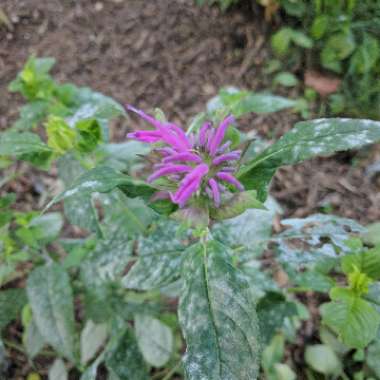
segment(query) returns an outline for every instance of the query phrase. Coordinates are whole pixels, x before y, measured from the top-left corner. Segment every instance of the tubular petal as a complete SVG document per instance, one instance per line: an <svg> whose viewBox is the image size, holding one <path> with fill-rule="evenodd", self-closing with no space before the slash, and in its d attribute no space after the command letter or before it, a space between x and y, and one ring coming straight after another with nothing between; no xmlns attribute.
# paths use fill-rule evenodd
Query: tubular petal
<svg viewBox="0 0 380 380"><path fill-rule="evenodd" d="M244 190L244 188L243 186L235 177L228 173L224 172L218 172L216 175L216 177L223 181L227 182L233 185L238 189L242 191Z"/></svg>
<svg viewBox="0 0 380 380"><path fill-rule="evenodd" d="M222 162L236 160L240 158L241 152L242 151L232 151L227 153L226 153L219 156L215 158L212 162L214 165L218 165L222 163Z"/></svg>
<svg viewBox="0 0 380 380"><path fill-rule="evenodd" d="M218 148L224 137L226 131L229 125L234 122L234 118L231 114L223 120L217 129L214 135L210 144L210 148L209 149L211 156L214 156Z"/></svg>
<svg viewBox="0 0 380 380"><path fill-rule="evenodd" d="M216 179L211 178L208 182L211 188L214 201L216 207L219 207L220 203L220 192L218 187L218 183L214 180Z"/></svg>
<svg viewBox="0 0 380 380"><path fill-rule="evenodd" d="M163 162L166 163L176 161L190 161L198 163L200 163L203 161L202 160L197 154L188 152L184 152L176 154L167 157L163 159Z"/></svg>
<svg viewBox="0 0 380 380"><path fill-rule="evenodd" d="M168 175L170 174L181 173L191 171L192 167L185 165L168 165L161 168L154 172L153 173L152 175L148 177L147 182L151 182L162 176Z"/></svg>
<svg viewBox="0 0 380 380"><path fill-rule="evenodd" d="M199 132L199 146L204 147L207 141L207 133L210 129L212 127L210 122L205 122L202 126Z"/></svg>

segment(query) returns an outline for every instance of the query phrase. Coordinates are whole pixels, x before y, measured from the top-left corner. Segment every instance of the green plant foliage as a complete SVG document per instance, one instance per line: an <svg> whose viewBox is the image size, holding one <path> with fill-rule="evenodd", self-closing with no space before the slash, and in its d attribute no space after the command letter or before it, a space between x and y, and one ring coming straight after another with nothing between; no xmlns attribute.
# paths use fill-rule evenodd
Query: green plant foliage
<svg viewBox="0 0 380 380"><path fill-rule="evenodd" d="M330 294L332 302L322 306L321 310L324 322L329 326L337 333L344 344L350 347L359 348L364 348L376 337L380 322L380 315L371 304L349 289L337 288L333 288Z"/></svg>
<svg viewBox="0 0 380 380"><path fill-rule="evenodd" d="M350 119L319 119L297 123L293 129L284 135L281 139L258 155L254 159L242 166L238 175L240 181L242 181L247 188L257 190L259 200L265 200L270 181L274 174L276 169L284 165L291 165L313 157L319 155L328 155L338 151L362 147L364 145L376 142L380 140L380 122Z"/></svg>
<svg viewBox="0 0 380 380"><path fill-rule="evenodd" d="M258 340L258 326L255 316L255 307L249 291L249 286L232 266L227 248L213 240L203 244L198 244L189 248L184 266L184 288L180 299L179 316L187 346L187 350L184 360L185 371L188 379L198 379L202 378L223 379L228 378L251 379L257 377L260 346Z"/></svg>
<svg viewBox="0 0 380 380"><path fill-rule="evenodd" d="M38 329L45 341L65 357L75 362L77 357L73 299L69 276L58 263L37 268L31 273L28 279L27 290L28 297Z"/></svg>
<svg viewBox="0 0 380 380"><path fill-rule="evenodd" d="M368 379L378 372L376 361L380 315L379 283L380 273L379 248L376 244L376 230L368 230L353 220L330 215L312 215L306 218L278 220L282 212L281 207L267 193L270 180L279 167L348 149L357 149L380 140L380 123L370 120L342 119L319 119L299 123L272 146L263 140L251 141L251 135L240 131L237 119L224 135L234 149L245 151L236 166L245 191L222 193L220 208L206 198L202 187L182 209L172 202L173 191L179 187L176 180L162 178L153 186L144 179L151 173L159 144L150 147L140 142L109 143L108 124L112 118L125 115L124 108L110 98L86 88L56 83L49 73L53 60L31 58L10 88L24 95L28 103L21 109L20 118L12 127L0 134L0 153L7 171L17 168L20 160L46 170L52 165L51 178L57 175L56 188L39 192L39 207L48 202L44 211L23 211L24 197L10 193L0 197L0 314L0 371L6 356L16 350L38 363L44 363L49 354L48 379L68 379L80 372L80 380L96 380L103 372L109 380L185 378L189 380L209 379L254 380L263 375L267 380L293 380L305 374L311 379L320 376L345 376L342 370L355 367L354 378ZM265 113L288 109L300 109L300 101L274 95L226 88L210 101L205 112L195 116L186 133L196 132L207 119L217 123L231 112L236 118L252 113ZM312 341L306 349L305 360L309 367L296 375L292 355L286 355L288 342L297 345L318 316L314 303L311 311L299 301L310 297L296 297L295 293L319 291L323 300L330 294L331 301L320 305L323 327L320 333L322 344ZM309 37L292 30L288 46L311 46ZM298 18L305 9L286 0L284 7ZM296 84L295 77L281 75L274 82L288 86ZM15 320L21 320L21 341L12 337ZM323 40L325 33L322 18L312 34ZM156 109L155 114L161 120L166 120L164 113ZM368 40L366 44L376 50L374 41ZM354 70L363 71L358 60ZM374 64L367 60L363 67Z"/></svg>

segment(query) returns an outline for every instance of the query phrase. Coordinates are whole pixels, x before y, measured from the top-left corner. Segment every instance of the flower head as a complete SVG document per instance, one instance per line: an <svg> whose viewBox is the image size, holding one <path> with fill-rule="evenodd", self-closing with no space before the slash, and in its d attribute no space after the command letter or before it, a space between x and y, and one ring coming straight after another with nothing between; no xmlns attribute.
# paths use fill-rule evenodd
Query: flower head
<svg viewBox="0 0 380 380"><path fill-rule="evenodd" d="M207 195L214 203L217 208L221 201L221 194L228 190L225 185L229 185L241 191L244 189L242 185L235 177L236 163L240 158L241 150L229 150L231 142L227 141L222 144L228 127L234 122L233 116L226 117L216 129L210 122L203 123L197 135L191 134L187 135L181 128L172 123L159 121L132 106L128 106L129 110L136 113L150 124L155 129L136 131L127 135L129 138L152 144L157 143L162 143L166 146L156 148L156 152L161 155L161 161L155 167L155 171L149 176L148 181L152 182L162 177L169 179L175 183L179 183L175 192L170 194L170 199L181 207L185 206L192 196Z"/></svg>

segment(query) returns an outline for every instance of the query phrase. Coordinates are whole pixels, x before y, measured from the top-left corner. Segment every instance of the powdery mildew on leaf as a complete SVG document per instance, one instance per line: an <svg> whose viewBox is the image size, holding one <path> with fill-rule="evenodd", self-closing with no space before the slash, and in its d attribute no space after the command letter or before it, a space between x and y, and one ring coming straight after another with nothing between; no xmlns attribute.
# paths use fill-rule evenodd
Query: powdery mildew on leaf
<svg viewBox="0 0 380 380"><path fill-rule="evenodd" d="M333 119L319 119L297 123L293 129L287 133L275 143L242 167L238 175L239 180L241 180L247 189L255 189L258 191L260 200L265 199L267 190L269 183L277 168L286 165L291 165L316 156L325 156L340 151L360 148L367 144L375 143L380 140L380 122L369 120L331 118Z"/></svg>
<svg viewBox="0 0 380 380"><path fill-rule="evenodd" d="M252 380L257 378L259 366L259 331L253 298L247 282L231 264L230 257L226 247L215 241L209 241L206 245L196 244L188 249L183 271L184 285L180 300L179 313L180 322L187 345L187 349L184 359L185 372L187 380Z"/></svg>
<svg viewBox="0 0 380 380"><path fill-rule="evenodd" d="M186 246L176 235L178 227L177 223L166 220L158 225L156 230L150 235L146 237L140 237L138 247L139 258L122 281L124 287L132 289L145 290L150 290L170 284L180 276L180 272L183 259L183 251Z"/></svg>
<svg viewBox="0 0 380 380"><path fill-rule="evenodd" d="M51 345L56 350L70 360L74 361L76 356L75 349L75 329L73 299L69 276L58 263L51 265L37 268L30 274L27 284L27 293L34 317L39 330L45 341Z"/></svg>

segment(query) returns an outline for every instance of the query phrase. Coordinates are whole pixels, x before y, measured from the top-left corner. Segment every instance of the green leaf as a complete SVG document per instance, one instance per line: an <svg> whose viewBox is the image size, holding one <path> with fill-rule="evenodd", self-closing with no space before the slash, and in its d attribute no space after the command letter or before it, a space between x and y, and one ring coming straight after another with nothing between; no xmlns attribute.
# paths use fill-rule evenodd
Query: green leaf
<svg viewBox="0 0 380 380"><path fill-rule="evenodd" d="M94 289L103 285L119 281L127 265L131 258L133 247L133 241L129 240L128 236L122 231L116 231L106 239L99 240L93 251L86 256L81 265L81 273L84 284L90 289Z"/></svg>
<svg viewBox="0 0 380 380"><path fill-rule="evenodd" d="M82 374L80 378L80 380L96 380L97 378L97 370L99 366L103 361L105 356L105 352L103 351L90 366L88 366L84 372ZM109 380L112 378L110 377L107 379Z"/></svg>
<svg viewBox="0 0 380 380"><path fill-rule="evenodd" d="M279 380L296 380L297 378L297 376L295 372L286 364L281 363L277 363L274 365L274 369L276 376L276 378Z"/></svg>
<svg viewBox="0 0 380 380"><path fill-rule="evenodd" d="M151 223L156 215L154 211L150 208L139 198L129 198L123 194L120 190L116 189L107 194L103 194L99 197L102 203L104 215L102 223L104 234L106 235L119 228L124 228L126 234L130 236L138 234L144 233L149 224Z"/></svg>
<svg viewBox="0 0 380 380"><path fill-rule="evenodd" d="M18 317L20 312L26 301L25 291L22 289L10 289L6 290L0 290L0 331L4 329L10 322Z"/></svg>
<svg viewBox="0 0 380 380"><path fill-rule="evenodd" d="M27 327L23 337L23 343L29 358L32 359L41 351L45 344L45 340L44 339L39 331L34 318L32 318Z"/></svg>
<svg viewBox="0 0 380 380"><path fill-rule="evenodd" d="M27 293L35 321L42 336L56 351L70 360L74 362L76 357L75 344L75 324L74 317L73 296L69 276L59 264L53 263L52 264L34 269L30 274L27 283Z"/></svg>
<svg viewBox="0 0 380 380"><path fill-rule="evenodd" d="M73 149L75 144L76 136L76 132L67 124L63 118L54 115L50 115L45 125L48 140L47 142L49 147L55 152L59 154L63 154Z"/></svg>
<svg viewBox="0 0 380 380"><path fill-rule="evenodd" d="M151 365L155 367L162 367L168 362L172 354L173 348L173 335L171 329L159 320L150 316L141 314L137 314L134 319L135 332L138 346L145 360Z"/></svg>
<svg viewBox="0 0 380 380"><path fill-rule="evenodd" d="M272 371L275 364L283 360L285 345L285 337L281 334L277 334L273 336L270 342L263 351L262 358L262 366L267 376Z"/></svg>
<svg viewBox="0 0 380 380"><path fill-rule="evenodd" d="M380 280L380 245L379 247L367 250L360 253L355 254L347 255L342 258L342 268L344 273L348 274L352 272L356 269L365 274L369 277L374 280Z"/></svg>
<svg viewBox="0 0 380 380"><path fill-rule="evenodd" d="M334 352L329 346L320 344L315 344L317 345L307 346L305 353L305 360L308 365L314 370L319 373L326 375L338 375L342 369L342 365L339 359Z"/></svg>
<svg viewBox="0 0 380 380"><path fill-rule="evenodd" d="M242 192L235 194L228 200L218 208L211 209L211 217L215 220L221 220L228 219L236 217L240 215L248 209L259 209L266 210L265 206L261 202L257 200L256 196L257 192L253 190L254 191L248 191Z"/></svg>
<svg viewBox="0 0 380 380"><path fill-rule="evenodd" d="M35 128L39 122L42 122L46 116L48 109L48 102L39 100L38 101L34 101L25 105L21 107L19 119L12 125L12 129L17 130L26 130Z"/></svg>
<svg viewBox="0 0 380 380"><path fill-rule="evenodd" d="M374 223L367 226L367 232L366 230L364 234L363 232L363 238L366 243L370 245L380 245L380 222L376 222L378 223Z"/></svg>
<svg viewBox="0 0 380 380"><path fill-rule="evenodd" d="M19 92L29 100L42 99L48 99L51 95L54 88L54 83L48 73L55 63L55 58L36 58L32 55L27 61L23 69L17 76L15 80L10 83L9 87L9 91L14 92Z"/></svg>
<svg viewBox="0 0 380 380"><path fill-rule="evenodd" d="M79 121L75 124L75 128L77 132L77 136L75 144L77 150L81 152L87 153L93 151L98 145L102 140L102 132L101 127L99 123L96 119L92 118L84 119Z"/></svg>
<svg viewBox="0 0 380 380"><path fill-rule="evenodd" d="M104 193L108 193L118 187L120 187L127 196L134 197L138 196L145 197L150 197L155 192L154 188L142 181L132 179L132 178L117 171L111 168L103 166L98 167L86 172L78 178L74 180L71 186L52 200L46 207L47 208L53 204L77 194L85 195L89 195L95 192Z"/></svg>
<svg viewBox="0 0 380 380"><path fill-rule="evenodd" d="M267 245L272 233L272 226L274 217L277 212L281 212L279 207L273 198L269 198L265 203L267 210L253 209L246 210L243 214L231 219L225 220L213 226L212 233L215 239L230 247L235 251L239 252L239 257L242 261L247 260L251 260L261 254Z"/></svg>
<svg viewBox="0 0 380 380"><path fill-rule="evenodd" d="M267 295L258 301L257 309L260 325L260 330L262 337L264 343L269 343L275 333L282 331L286 318L290 318L298 314L296 304L293 302L287 301L281 293L268 292Z"/></svg>
<svg viewBox="0 0 380 380"><path fill-rule="evenodd" d="M68 375L67 370L65 364L62 359L56 359L51 367L50 367L48 375L48 379L51 380L68 380Z"/></svg>
<svg viewBox="0 0 380 380"><path fill-rule="evenodd" d="M184 361L186 375L188 380L211 379L234 379L249 380L256 379L258 375L259 359L259 334L257 320L255 314L255 307L251 291L243 276L231 265L230 253L226 247L215 241L209 241L203 245L197 244L188 249L183 269L184 285L180 299L179 312L180 323L187 345L187 349Z"/></svg>
<svg viewBox="0 0 380 380"><path fill-rule="evenodd" d="M272 35L271 40L271 44L272 48L277 55L282 56L283 56L289 52L290 45L292 37L292 29L287 27L284 27Z"/></svg>
<svg viewBox="0 0 380 380"><path fill-rule="evenodd" d="M87 321L81 333L80 340L81 363L84 365L95 356L95 355L105 342L107 338L107 324L94 324L91 320L87 320Z"/></svg>
<svg viewBox="0 0 380 380"><path fill-rule="evenodd" d="M36 134L29 132L25 132L7 131L0 134L0 156L18 156L27 154L50 153L51 151L49 147L41 141L40 137Z"/></svg>
<svg viewBox="0 0 380 380"><path fill-rule="evenodd" d="M71 224L78 226L85 229L99 234L100 229L96 210L93 204L91 194L79 194L69 197L64 200L64 208L65 214ZM72 155L66 154L57 160L58 174L59 176L65 184L65 189L70 188L76 179L85 172L78 162Z"/></svg>
<svg viewBox="0 0 380 380"><path fill-rule="evenodd" d="M32 219L29 224L29 228L33 234L35 239L41 244L47 244L53 241L58 237L61 230L63 226L63 219L61 213L57 212L50 212Z"/></svg>
<svg viewBox="0 0 380 380"><path fill-rule="evenodd" d="M294 30L292 30L291 35L291 39L294 44L303 48L308 49L312 48L313 46L313 40L309 38L306 34L300 31Z"/></svg>
<svg viewBox="0 0 380 380"><path fill-rule="evenodd" d="M362 74L368 73L376 64L380 56L380 48L379 43L377 39L367 34L366 33L362 44L357 48L350 61L351 66L357 73Z"/></svg>
<svg viewBox="0 0 380 380"><path fill-rule="evenodd" d="M169 284L173 282L180 276L180 272L183 259L183 252L186 246L178 235L178 227L177 223L163 219L147 237L140 237L138 243L138 250L139 258L129 271L122 281L124 287L139 290L153 290Z"/></svg>
<svg viewBox="0 0 380 380"><path fill-rule="evenodd" d="M147 380L149 379L147 369L143 361L143 357L138 348L134 334L127 328L124 333L114 337L107 348L106 361L106 366L114 372L120 379Z"/></svg>
<svg viewBox="0 0 380 380"><path fill-rule="evenodd" d="M276 74L273 80L274 85L275 84L278 84L287 87L293 87L297 85L298 84L298 80L296 76L293 74L289 72L281 72L277 74Z"/></svg>
<svg viewBox="0 0 380 380"><path fill-rule="evenodd" d="M374 373L377 377L380 377L380 363L379 359L380 355L380 340L379 338L369 346L367 351L366 362L368 366Z"/></svg>
<svg viewBox="0 0 380 380"><path fill-rule="evenodd" d="M344 344L353 348L365 348L376 336L378 328L380 324L380 315L373 307L370 303L359 297L354 293L348 289L340 288L334 288L330 293L333 302L322 305L321 310L323 322L336 332Z"/></svg>
<svg viewBox="0 0 380 380"><path fill-rule="evenodd" d="M150 151L150 147L148 144L137 141L128 141L123 143L112 143L101 146L101 148L105 155L105 165L113 168L119 170L131 169L132 166L144 162L143 156L147 155Z"/></svg>
<svg viewBox="0 0 380 380"><path fill-rule="evenodd" d="M276 112L285 109L294 107L297 103L293 100L267 93L258 93L246 91L241 91L234 88L225 88L220 91L217 97L211 100L212 103L219 103L219 107L224 107L236 117L239 117L249 113L259 113L257 114Z"/></svg>
<svg viewBox="0 0 380 380"><path fill-rule="evenodd" d="M338 151L361 148L362 146L380 141L380 122L370 120L333 118L331 119L319 119L297 123L293 129L285 134L275 143L266 149L252 160L244 165L239 171L238 176L239 180L244 184L247 189L254 189L258 191L258 200L265 200L270 181L276 170L283 165L292 165L307 159L317 156L326 156Z"/></svg>
<svg viewBox="0 0 380 380"><path fill-rule="evenodd" d="M314 39L318 39L322 38L326 31L328 26L329 20L327 15L321 15L317 17L316 17L313 22L311 26L311 35Z"/></svg>

